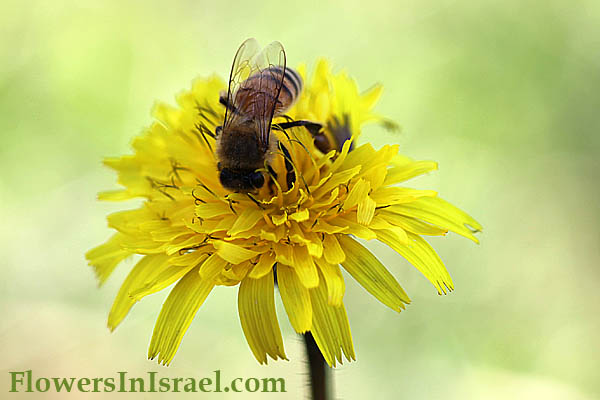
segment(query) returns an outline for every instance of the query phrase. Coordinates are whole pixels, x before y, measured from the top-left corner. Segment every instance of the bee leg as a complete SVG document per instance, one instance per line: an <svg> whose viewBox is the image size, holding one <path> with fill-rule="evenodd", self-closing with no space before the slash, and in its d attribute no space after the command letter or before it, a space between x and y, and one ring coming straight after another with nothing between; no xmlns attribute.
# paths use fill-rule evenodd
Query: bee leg
<svg viewBox="0 0 600 400"><path fill-rule="evenodd" d="M305 120L297 120L278 124L280 128L284 130L289 128L302 126L306 128L314 137L315 145L321 152L326 153L333 149L326 135L322 131L323 125L319 123L314 122Z"/></svg>
<svg viewBox="0 0 600 400"><path fill-rule="evenodd" d="M286 182L288 190L292 187L293 183L296 179L296 177L291 160L291 156L287 148L280 143L282 142L279 142L279 146L284 155L285 163L285 167L287 172L286 175Z"/></svg>
<svg viewBox="0 0 600 400"><path fill-rule="evenodd" d="M236 107L235 107L233 103L229 102L227 97L227 93L223 91L223 92L220 93L219 99L219 103L221 104L231 111L236 113L238 112Z"/></svg>
<svg viewBox="0 0 600 400"><path fill-rule="evenodd" d="M303 126L313 135L318 135L320 132L323 126L322 124L310 121L304 120L295 120L297 121L286 122L278 124L279 127L284 130L289 128Z"/></svg>
<svg viewBox="0 0 600 400"><path fill-rule="evenodd" d="M319 135L314 135L314 139L315 145L321 152L325 154L332 150L332 147L329 140L325 134L321 133L317 134Z"/></svg>
<svg viewBox="0 0 600 400"><path fill-rule="evenodd" d="M228 103L227 94L225 91L222 91L219 96L219 103L226 107L228 107Z"/></svg>

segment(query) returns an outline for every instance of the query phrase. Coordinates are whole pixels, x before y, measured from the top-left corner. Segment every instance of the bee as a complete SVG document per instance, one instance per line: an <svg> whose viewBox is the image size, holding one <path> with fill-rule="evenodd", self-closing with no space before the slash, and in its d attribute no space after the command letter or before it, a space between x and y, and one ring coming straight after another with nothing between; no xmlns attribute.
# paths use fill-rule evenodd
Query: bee
<svg viewBox="0 0 600 400"><path fill-rule="evenodd" d="M286 67L286 56L283 46L277 41L273 42L261 51L255 39L248 39L241 44L235 55L230 74L227 95L222 94L219 100L225 107L225 115L223 125L216 128L216 154L218 161L219 179L224 188L238 192L250 192L261 188L265 182L265 165L274 174L269 165L270 158L280 149L285 154L288 187L295 178L288 151L272 133L272 121L275 116L282 116L295 103L301 92L303 85L302 79L296 71ZM278 124L276 128L284 130L296 126L305 126L314 136L322 136L320 123L300 120Z"/></svg>

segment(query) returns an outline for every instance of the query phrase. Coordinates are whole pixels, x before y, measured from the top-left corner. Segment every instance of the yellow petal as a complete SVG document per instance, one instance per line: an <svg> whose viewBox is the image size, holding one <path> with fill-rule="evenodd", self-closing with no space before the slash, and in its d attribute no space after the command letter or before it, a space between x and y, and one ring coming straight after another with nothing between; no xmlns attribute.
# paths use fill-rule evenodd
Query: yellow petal
<svg viewBox="0 0 600 400"><path fill-rule="evenodd" d="M172 255L182 251L185 249L191 249L196 248L205 242L205 238L203 235L193 234L188 234L190 235L180 236L161 246L160 250L164 249L167 255Z"/></svg>
<svg viewBox="0 0 600 400"><path fill-rule="evenodd" d="M167 126L173 127L181 125L179 123L182 116L183 111L179 109L164 103L156 103L152 111L152 115Z"/></svg>
<svg viewBox="0 0 600 400"><path fill-rule="evenodd" d="M277 281L281 297L289 319L292 326L297 333L303 333L310 330L312 322L312 308L310 298L309 291L300 281L294 270L294 269L282 264L278 264L276 269L277 273Z"/></svg>
<svg viewBox="0 0 600 400"><path fill-rule="evenodd" d="M145 254L156 254L165 252L164 245L166 244L162 243L156 242L148 238L127 235L123 239L121 244L124 249L132 253Z"/></svg>
<svg viewBox="0 0 600 400"><path fill-rule="evenodd" d="M133 300L138 301L142 298L150 294L155 293L163 289L177 281L195 266L201 265L203 261L208 257L204 254L202 259L198 260L196 263L183 266L172 265L170 261L161 269L157 269L136 288L131 288L129 294L129 295Z"/></svg>
<svg viewBox="0 0 600 400"><path fill-rule="evenodd" d="M347 156L348 156L351 147L354 142L354 137L349 140L346 140L342 146L342 150L338 153L337 157L330 168L330 172L334 172L341 168L345 161Z"/></svg>
<svg viewBox="0 0 600 400"><path fill-rule="evenodd" d="M108 326L111 331L115 329L125 317L133 305L147 295L161 290L175 282L187 273L194 265L186 267L173 266L169 264L169 258L165 255L148 255L141 259L133 268L123 283L114 301L108 317Z"/></svg>
<svg viewBox="0 0 600 400"><path fill-rule="evenodd" d="M199 217L203 219L208 219L224 215L233 214L227 203L221 202L211 202L207 203L199 204L195 209L195 214Z"/></svg>
<svg viewBox="0 0 600 400"><path fill-rule="evenodd" d="M249 273L249 278L257 279L261 278L272 270L275 263L275 254L271 252L266 253L262 253L260 257L258 262Z"/></svg>
<svg viewBox="0 0 600 400"><path fill-rule="evenodd" d="M144 229L150 231L151 235L154 240L167 242L175 239L186 234L190 233L189 231L179 226L167 226L158 228L148 229L145 225Z"/></svg>
<svg viewBox="0 0 600 400"><path fill-rule="evenodd" d="M247 261L245 262L231 265L231 268L232 276L235 280L240 281L245 278L248 273L248 272L252 267L253 266L251 262Z"/></svg>
<svg viewBox="0 0 600 400"><path fill-rule="evenodd" d="M240 284L238 296L238 308L241 324L248 343L256 359L262 364L267 364L267 354L276 361L278 358L287 359L284 350L283 342L275 310L274 295L274 285L273 274L268 274L259 279L246 278Z"/></svg>
<svg viewBox="0 0 600 400"><path fill-rule="evenodd" d="M342 303L343 298L345 291L345 283L340 269L337 263L333 264L328 262L322 258L315 260L325 281L328 295L328 304L335 307L339 307Z"/></svg>
<svg viewBox="0 0 600 400"><path fill-rule="evenodd" d="M309 243L310 243L310 239L306 238L304 233L299 224L295 222L291 222L290 225L288 234L291 241L291 242L305 245Z"/></svg>
<svg viewBox="0 0 600 400"><path fill-rule="evenodd" d="M277 226L279 226L283 224L287 221L287 212L284 211L284 213L280 215L272 215L271 218L272 222Z"/></svg>
<svg viewBox="0 0 600 400"><path fill-rule="evenodd" d="M355 176L360 172L361 166L359 165L353 168L349 169L339 172L334 173L327 181L316 190L313 194L315 198L319 198L324 196L339 185L344 184L348 182Z"/></svg>
<svg viewBox="0 0 600 400"><path fill-rule="evenodd" d="M401 187L383 187L371 193L371 198L376 202L379 207L402 203L410 203L422 197L433 197L437 196L437 192L430 190L419 190Z"/></svg>
<svg viewBox="0 0 600 400"><path fill-rule="evenodd" d="M313 204L313 207L317 208L326 206L334 204L334 202L338 199L339 195L339 187L335 187L329 194L328 197L317 198Z"/></svg>
<svg viewBox="0 0 600 400"><path fill-rule="evenodd" d="M388 211L420 219L427 222L449 230L470 239L475 242L479 243L478 239L473 235L473 232L481 231L481 225L470 216L461 210L449 203L437 197L424 197L407 204L394 205L387 208Z"/></svg>
<svg viewBox="0 0 600 400"><path fill-rule="evenodd" d="M347 225L332 225L328 223L323 220L317 220L317 222L312 229L314 233L315 232L328 234L332 234L341 233L346 231L349 229Z"/></svg>
<svg viewBox="0 0 600 400"><path fill-rule="evenodd" d="M289 238L291 242L306 246L310 255L318 258L322 256L323 249L323 245L321 241L320 236L313 232L306 232L302 229L301 229L299 224L293 221L290 225L288 232Z"/></svg>
<svg viewBox="0 0 600 400"><path fill-rule="evenodd" d="M376 238L376 234L372 230L365 226L359 224L354 220L350 218L356 218L356 214L349 214L349 215L338 217L330 221L331 224L338 226L341 226L349 228L343 232L347 234L352 234L362 239L367 240L371 240Z"/></svg>
<svg viewBox="0 0 600 400"><path fill-rule="evenodd" d="M361 174L362 178L370 182L370 187L371 185L372 190L376 190L382 186L385 180L387 173L387 165L383 164L374 167L368 170Z"/></svg>
<svg viewBox="0 0 600 400"><path fill-rule="evenodd" d="M231 215L222 217L216 220L216 224L212 228L207 222L209 221L204 221L202 224L202 233L214 233L222 231L226 231L230 229L238 218L236 215Z"/></svg>
<svg viewBox="0 0 600 400"><path fill-rule="evenodd" d="M359 179L354 185L350 191L343 204L343 209L348 210L355 206L363 200L369 194L370 188L370 182L363 179Z"/></svg>
<svg viewBox="0 0 600 400"><path fill-rule="evenodd" d="M131 252L122 248L121 242L124 237L124 235L117 233L110 238L107 242L88 251L85 256L89 263L93 268L99 282L99 286L103 284L111 274L119 263L132 254Z"/></svg>
<svg viewBox="0 0 600 400"><path fill-rule="evenodd" d="M274 236L269 235L265 235L265 230L261 228L261 238L275 242L279 242L285 235L287 231L287 227L284 225L280 225L275 228L273 232L273 230L269 228L269 232ZM274 239L268 239L272 237Z"/></svg>
<svg viewBox="0 0 600 400"><path fill-rule="evenodd" d="M435 251L424 239L419 236L408 232L409 241L407 245L403 243L390 231L383 230L377 232L378 240L386 244L405 258L427 278L436 288L439 294L446 293L445 287L450 291L454 289L452 280L448 272L443 263Z"/></svg>
<svg viewBox="0 0 600 400"><path fill-rule="evenodd" d="M164 303L156 323L149 348L148 355L149 359L153 359L158 356L158 362L167 365L171 362L179 346L184 335L192 321L197 311L204 301L214 286L212 281L202 279L198 274L196 269L193 269L181 279L173 289Z"/></svg>
<svg viewBox="0 0 600 400"><path fill-rule="evenodd" d="M393 225L386 219L381 216L381 210L378 210L377 214L373 217L373 219L369 225L369 228L373 230L382 229L390 229L396 226L394 225Z"/></svg>
<svg viewBox="0 0 600 400"><path fill-rule="evenodd" d="M310 214L308 209L306 208L291 214L289 218L295 221L300 222L308 220Z"/></svg>
<svg viewBox="0 0 600 400"><path fill-rule="evenodd" d="M393 234L396 242L401 245L408 245L409 241L408 235L406 231L400 227L396 227L392 226L393 227L389 228L384 229L384 230ZM378 237L379 239L379 235L377 232Z"/></svg>
<svg viewBox="0 0 600 400"><path fill-rule="evenodd" d="M186 266L190 265L195 266L206 258L207 253L211 252L213 250L207 245L194 250L193 251L183 252L179 255L171 256L170 261L170 265L181 266Z"/></svg>
<svg viewBox="0 0 600 400"><path fill-rule="evenodd" d="M107 191L103 191L98 194L98 200L103 201L123 201L132 199L136 197L140 196L140 194L135 194L128 190L111 190Z"/></svg>
<svg viewBox="0 0 600 400"><path fill-rule="evenodd" d="M375 103L377 102L380 97L384 87L380 84L375 84L361 95L361 100L362 104L366 109L370 109L374 107Z"/></svg>
<svg viewBox="0 0 600 400"><path fill-rule="evenodd" d="M328 93L320 91L315 96L315 101L313 105L313 111L316 115L318 120L322 120L323 121L327 119L327 115L329 110L328 105L329 107L329 98Z"/></svg>
<svg viewBox="0 0 600 400"><path fill-rule="evenodd" d="M249 230L255 226L259 221L263 219L263 213L261 210L253 208L246 208L238 217L232 227L228 231L229 236L234 236L240 233Z"/></svg>
<svg viewBox="0 0 600 400"><path fill-rule="evenodd" d="M309 232L304 234L307 239L308 239L307 248L310 256L315 257L313 258L318 258L322 257L323 253L323 244L320 238L320 236L313 232Z"/></svg>
<svg viewBox="0 0 600 400"><path fill-rule="evenodd" d="M229 242L221 241L213 241L213 246L217 249L217 253L220 257L229 262L233 264L237 264L254 258L260 254L255 251L247 249L243 247Z"/></svg>
<svg viewBox="0 0 600 400"><path fill-rule="evenodd" d="M266 240L272 242L278 242L279 240L274 232L269 229L270 230L261 229L260 236L261 239Z"/></svg>
<svg viewBox="0 0 600 400"><path fill-rule="evenodd" d="M366 143L362 145L355 148L350 152L348 154L343 164L340 168L340 170L344 170L358 166L363 167L367 165L372 162L375 158L376 152L373 147L370 143ZM366 169L362 169L363 171Z"/></svg>
<svg viewBox="0 0 600 400"><path fill-rule="evenodd" d="M308 288L312 288L317 286L319 282L318 272L312 256L311 257L306 246L291 246L293 263L288 265L292 265L303 285Z"/></svg>
<svg viewBox="0 0 600 400"><path fill-rule="evenodd" d="M397 154L400 145L384 145L381 149L372 154L372 146L369 153L361 159L354 159L354 151L351 153L352 157L348 156L348 161L352 166L352 163L360 163L363 167L361 171L361 176L363 176L373 169L386 169L390 160Z"/></svg>
<svg viewBox="0 0 600 400"><path fill-rule="evenodd" d="M204 280L214 280L228 264L228 262L215 253L212 253L203 263L200 267L199 272L200 277Z"/></svg>
<svg viewBox="0 0 600 400"><path fill-rule="evenodd" d="M153 218L153 214L149 208L144 207L144 208L129 210L125 210L112 213L107 217L108 222L108 226L126 234L136 234L139 230L139 225Z"/></svg>
<svg viewBox="0 0 600 400"><path fill-rule="evenodd" d="M354 278L358 282L370 293L380 301L394 310L399 312L406 307L403 305L410 303L410 299L392 275L379 261L371 252L347 235L341 235L339 238L340 243L346 254L346 260L342 265Z"/></svg>
<svg viewBox="0 0 600 400"><path fill-rule="evenodd" d="M324 358L330 367L336 367L336 361L342 364L342 351L348 361L355 360L355 356L352 338L345 308L342 303L338 308L328 304L327 293L324 282L317 287L310 290L311 303L312 303L313 316L311 332Z"/></svg>
<svg viewBox="0 0 600 400"><path fill-rule="evenodd" d="M338 241L335 235L330 235L328 234L324 236L323 244L324 248L324 257L327 263L334 264L338 264L342 263L345 259L345 254Z"/></svg>
<svg viewBox="0 0 600 400"><path fill-rule="evenodd" d="M438 164L433 161L413 161L409 159L397 166L388 169L387 174L384 181L384 185L391 185L403 182L412 178L426 173L438 169Z"/></svg>
<svg viewBox="0 0 600 400"><path fill-rule="evenodd" d="M410 217L390 212L385 209L378 211L377 216L382 218L391 224L410 232L421 235L445 235L449 230L435 226L423 221ZM380 229L387 229L385 226Z"/></svg>
<svg viewBox="0 0 600 400"><path fill-rule="evenodd" d="M367 226L370 224L373 218L377 204L371 197L367 195L366 197L361 200L358 205L357 214L357 222L362 225Z"/></svg>
<svg viewBox="0 0 600 400"><path fill-rule="evenodd" d="M273 246L276 256L276 261L288 265L294 265L293 254L293 246L288 244L280 243L275 243Z"/></svg>

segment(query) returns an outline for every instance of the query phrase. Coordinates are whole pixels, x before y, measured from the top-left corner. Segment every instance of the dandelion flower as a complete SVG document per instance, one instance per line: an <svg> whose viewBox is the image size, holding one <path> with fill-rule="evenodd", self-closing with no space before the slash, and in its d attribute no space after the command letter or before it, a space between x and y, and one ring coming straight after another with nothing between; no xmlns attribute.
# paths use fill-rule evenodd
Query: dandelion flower
<svg viewBox="0 0 600 400"><path fill-rule="evenodd" d="M141 207L108 215L108 226L117 232L106 242L85 254L102 285L121 261L134 254L142 255L123 283L109 312L108 327L114 330L138 300L176 283L161 308L149 347L148 357L168 366L197 311L216 285L237 286L238 313L250 350L261 364L269 359L287 359L275 308L275 284L293 329L299 333L310 332L329 366L356 358L343 298L345 290L342 268L380 302L400 313L411 299L383 264L361 242L378 239L403 256L433 284L440 294L453 289L453 283L441 260L423 236L445 235L449 230L477 242L474 232L482 228L472 217L437 196L436 191L411 189L397 184L438 168L434 161L416 161L398 154L398 145L386 145L376 151L370 144L356 144L363 123L387 121L372 111L381 93L380 85L360 94L355 83L345 72L333 74L327 61L320 61L297 103L287 113L291 118L320 122L331 141L345 132L351 138L326 155L316 147L312 136L303 126L274 132L289 151L297 179L288 187L284 155L276 153L270 163L277 177L254 194L232 193L220 185L212 131L223 122L224 109L217 100L226 83L217 77L196 80L191 89L177 96L177 108L159 103L152 114L158 120L132 141L133 155L105 159L105 165L117 171L121 189L99 193L100 200L116 201L143 198ZM297 69L306 82L305 67Z"/></svg>

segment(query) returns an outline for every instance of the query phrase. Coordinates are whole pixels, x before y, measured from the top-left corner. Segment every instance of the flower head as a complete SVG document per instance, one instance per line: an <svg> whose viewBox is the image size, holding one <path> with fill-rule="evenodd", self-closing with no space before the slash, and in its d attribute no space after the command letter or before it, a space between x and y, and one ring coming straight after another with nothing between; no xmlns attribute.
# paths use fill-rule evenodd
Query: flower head
<svg viewBox="0 0 600 400"><path fill-rule="evenodd" d="M159 103L154 109L155 122L133 141L134 155L106 159L104 164L116 170L123 189L100 193L99 199L117 201L143 197L142 207L108 215L109 226L117 231L108 241L85 254L102 284L122 260L137 253L143 256L125 279L110 311L108 325L112 331L119 324L138 300L177 282L160 311L149 348L149 357L169 365L194 315L216 285L238 286L238 310L244 334L258 362L267 363L267 357L287 359L275 309L274 296L276 283L292 327L301 334L310 330L326 361L333 366L343 358L354 360L355 354L343 300L345 289L342 267L375 298L399 313L411 300L392 275L358 239L382 241L403 256L442 293L453 289L453 282L437 254L422 236L444 235L450 230L477 242L472 232L482 229L474 219L438 197L435 191L410 189L397 184L437 168L433 161L414 161L398 154L398 145L387 145L376 151L370 144L355 145L362 125L370 121L388 123L372 110L382 90L378 85L360 95L355 82L344 73L332 74L328 63L322 60L298 101L287 114L295 120L310 120L322 124L328 140L341 146L326 153L320 152L311 133L304 126L272 131L290 155L278 150L271 155L269 181L255 193L233 193L221 187L215 154L214 129L223 123L224 108L219 104L219 94L226 86L218 77L195 80L192 89L177 96L178 108ZM289 163L293 168L293 180L289 179ZM302 66L299 74L306 76Z"/></svg>

